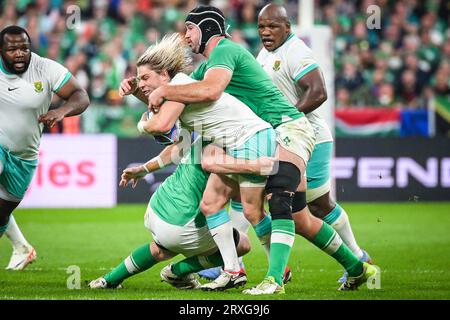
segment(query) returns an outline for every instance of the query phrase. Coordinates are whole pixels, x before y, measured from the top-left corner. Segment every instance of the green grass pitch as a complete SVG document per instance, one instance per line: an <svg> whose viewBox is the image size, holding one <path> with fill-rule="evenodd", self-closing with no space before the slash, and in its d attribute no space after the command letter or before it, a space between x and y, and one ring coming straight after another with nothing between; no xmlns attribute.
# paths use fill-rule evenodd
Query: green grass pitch
<svg viewBox="0 0 450 320"><path fill-rule="evenodd" d="M146 205L121 205L113 209L52 209L16 210L15 217L29 241L35 246L39 259L22 272L4 271L11 253L11 248L8 239L0 238L0 299L223 299L232 300L255 299L244 295L238 289L217 293L209 293L197 291L179 291L160 281L158 272L166 263L160 263L149 270L125 281L123 290L91 290L86 287L86 281L99 277L121 262L133 249L151 240L143 224L143 213ZM286 285L286 295L258 297L256 299L450 299L450 203L429 203L411 202L402 204L343 204L349 214L354 231L362 248L367 249L378 266L382 269L380 290L370 290L364 286L357 292L337 292L337 280L342 274L342 269L335 261L301 238L296 239L289 264L293 272L293 281ZM253 249L244 259L249 279L248 287L256 284L264 277L267 265L265 255L251 230ZM67 289L67 268L74 265L81 269L81 289Z"/></svg>

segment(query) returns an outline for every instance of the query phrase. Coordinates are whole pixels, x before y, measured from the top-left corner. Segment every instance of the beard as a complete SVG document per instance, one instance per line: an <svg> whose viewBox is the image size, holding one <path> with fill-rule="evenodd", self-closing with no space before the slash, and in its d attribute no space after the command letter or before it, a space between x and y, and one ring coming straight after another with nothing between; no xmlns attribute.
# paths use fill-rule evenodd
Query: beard
<svg viewBox="0 0 450 320"><path fill-rule="evenodd" d="M1 55L3 64L6 68L7 71L13 74L20 75L26 72L28 68L31 61L31 54L28 58L25 58L23 70L17 70L14 65L14 63L10 63L2 53Z"/></svg>

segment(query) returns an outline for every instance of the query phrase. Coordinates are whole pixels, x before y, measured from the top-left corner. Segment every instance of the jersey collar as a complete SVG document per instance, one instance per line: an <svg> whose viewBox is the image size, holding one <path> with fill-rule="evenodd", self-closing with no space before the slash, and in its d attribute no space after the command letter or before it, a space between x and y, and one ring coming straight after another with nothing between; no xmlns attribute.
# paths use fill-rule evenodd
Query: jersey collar
<svg viewBox="0 0 450 320"><path fill-rule="evenodd" d="M278 48L273 51L274 53L278 51L282 46L295 36L295 34L291 32L285 40Z"/></svg>
<svg viewBox="0 0 450 320"><path fill-rule="evenodd" d="M21 78L22 75L24 75L30 68L32 63L33 57L33 53L31 53L30 62L28 68L28 70L26 71L21 75L18 75L10 72L6 70L5 66L4 66L2 57L0 55L0 70L6 77L11 78Z"/></svg>

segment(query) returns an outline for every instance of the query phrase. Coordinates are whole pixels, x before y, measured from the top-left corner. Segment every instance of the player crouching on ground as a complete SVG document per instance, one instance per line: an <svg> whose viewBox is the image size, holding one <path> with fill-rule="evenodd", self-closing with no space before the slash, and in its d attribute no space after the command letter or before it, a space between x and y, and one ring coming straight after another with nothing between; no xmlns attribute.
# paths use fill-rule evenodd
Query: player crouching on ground
<svg viewBox="0 0 450 320"><path fill-rule="evenodd" d="M144 225L152 233L153 241L149 244L145 244L135 250L120 264L106 275L90 282L89 286L93 289L119 288L125 279L135 274L145 271L159 262L170 259L179 254L186 256L184 260L167 266L162 269L160 274L162 281L166 282L179 289L196 289L201 286L194 274L202 269L223 265L223 261L221 256L206 223L206 219L200 211L200 203L210 174L202 170L200 161L195 161L196 152L194 148L202 148L202 139L196 139L189 153L183 157L175 172L164 181L150 199L144 219ZM120 186L124 187L131 181L133 189L146 174L157 170L171 163L172 146L169 146L158 156L141 166L125 169L121 177ZM239 256L244 255L250 251L250 243L246 235L234 229L234 240Z"/></svg>

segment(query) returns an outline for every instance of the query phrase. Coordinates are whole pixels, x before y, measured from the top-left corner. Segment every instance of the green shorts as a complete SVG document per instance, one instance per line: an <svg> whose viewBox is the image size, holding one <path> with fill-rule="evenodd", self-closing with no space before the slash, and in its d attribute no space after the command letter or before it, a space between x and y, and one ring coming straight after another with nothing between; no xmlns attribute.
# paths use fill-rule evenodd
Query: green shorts
<svg viewBox="0 0 450 320"><path fill-rule="evenodd" d="M17 199L4 199L11 201L20 200L24 197L25 193L29 186L33 177L38 164L38 160L24 160L13 155L7 150L0 145L0 164L1 168L0 179L0 184L3 188L2 189ZM7 198L9 196L0 191L0 196Z"/></svg>
<svg viewBox="0 0 450 320"><path fill-rule="evenodd" d="M236 148L232 149L227 149L227 154L235 158L239 159L254 160L262 156L269 157L274 157L275 155L277 145L276 138L276 131L272 128L268 128L257 132L244 143ZM257 186L265 187L266 176L255 175L251 174L240 174L238 175L230 175L233 179L238 181L240 186L244 187Z"/></svg>

